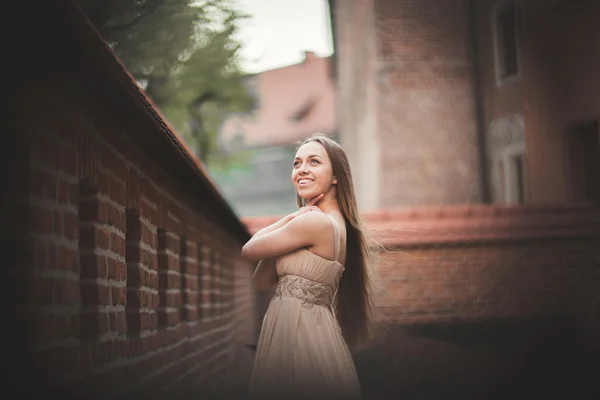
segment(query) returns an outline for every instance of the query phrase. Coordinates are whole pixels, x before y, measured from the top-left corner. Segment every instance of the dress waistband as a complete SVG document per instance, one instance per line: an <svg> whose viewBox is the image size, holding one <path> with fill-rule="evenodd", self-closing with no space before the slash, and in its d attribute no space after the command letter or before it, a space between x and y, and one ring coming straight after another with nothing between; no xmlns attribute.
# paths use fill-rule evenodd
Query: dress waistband
<svg viewBox="0 0 600 400"><path fill-rule="evenodd" d="M292 297L302 301L304 303L326 306L331 308L335 293L333 287L330 285L299 276L295 275L284 275L279 278L279 282L276 288L274 298L288 297Z"/></svg>

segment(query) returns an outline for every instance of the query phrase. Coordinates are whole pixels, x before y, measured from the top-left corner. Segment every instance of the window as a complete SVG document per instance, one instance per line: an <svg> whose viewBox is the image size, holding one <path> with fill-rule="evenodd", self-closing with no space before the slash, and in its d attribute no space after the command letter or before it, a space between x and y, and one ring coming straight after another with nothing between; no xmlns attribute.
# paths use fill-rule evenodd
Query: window
<svg viewBox="0 0 600 400"><path fill-rule="evenodd" d="M519 74L519 14L517 9L512 1L504 1L497 4L494 10L493 19L494 51L495 59L496 79L499 84L509 79L517 78Z"/></svg>
<svg viewBox="0 0 600 400"><path fill-rule="evenodd" d="M525 154L520 154L512 157L511 161L513 165L514 177L514 181L515 197L516 201L520 204L524 204L527 199L526 170L527 160Z"/></svg>
<svg viewBox="0 0 600 400"><path fill-rule="evenodd" d="M600 205L600 128L597 120L593 122L578 126L571 130L568 134L567 142L568 166L568 178L569 196L572 202L583 202L590 201Z"/></svg>
<svg viewBox="0 0 600 400"><path fill-rule="evenodd" d="M503 197L505 202L511 204L525 204L528 200L527 160L524 145L517 145L504 149L499 168L501 172Z"/></svg>

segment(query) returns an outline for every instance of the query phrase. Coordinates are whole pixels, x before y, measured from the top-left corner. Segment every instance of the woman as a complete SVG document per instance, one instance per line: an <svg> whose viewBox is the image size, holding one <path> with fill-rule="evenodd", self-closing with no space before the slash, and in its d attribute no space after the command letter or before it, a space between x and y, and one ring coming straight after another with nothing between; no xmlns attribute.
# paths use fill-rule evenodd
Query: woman
<svg viewBox="0 0 600 400"><path fill-rule="evenodd" d="M257 289L267 289L277 283L276 292L265 315L256 353L250 393L262 397L270 395L297 396L339 396L344 398L360 396L360 387L350 351L356 349L370 337L371 298L368 268L369 252L359 219L349 164L346 154L336 142L320 134L307 139L298 149L293 164L292 181L297 193L298 211L257 232L242 250L242 256L249 261L260 261L252 279Z"/></svg>

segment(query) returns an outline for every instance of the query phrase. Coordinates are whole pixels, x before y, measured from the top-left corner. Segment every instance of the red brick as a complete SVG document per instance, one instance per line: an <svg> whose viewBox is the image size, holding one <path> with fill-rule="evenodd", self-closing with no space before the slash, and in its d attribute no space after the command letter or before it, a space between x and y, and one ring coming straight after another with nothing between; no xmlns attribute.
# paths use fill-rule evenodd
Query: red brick
<svg viewBox="0 0 600 400"><path fill-rule="evenodd" d="M156 327L156 314L152 313L152 314L143 312L145 313L141 313L141 330L146 330L155 329ZM154 348L151 345L150 348Z"/></svg>
<svg viewBox="0 0 600 400"><path fill-rule="evenodd" d="M112 204L104 203L105 214L105 218L104 222L108 225L116 228L121 231L125 229L124 224L120 221L123 216L122 212ZM110 198L114 201L117 200Z"/></svg>
<svg viewBox="0 0 600 400"><path fill-rule="evenodd" d="M158 273L155 271L149 271L145 270L143 276L142 285L148 287L152 289L156 289L159 287L158 284Z"/></svg>
<svg viewBox="0 0 600 400"><path fill-rule="evenodd" d="M112 177L108 177L108 193L110 193L112 199L118 203L124 205L127 203L127 194L126 189L124 184L111 176Z"/></svg>
<svg viewBox="0 0 600 400"><path fill-rule="evenodd" d="M197 319L198 317L198 312L196 308L194 307L190 308L187 308L183 309L183 320L188 321L193 321Z"/></svg>
<svg viewBox="0 0 600 400"><path fill-rule="evenodd" d="M111 331L112 330L119 333L126 333L127 331L127 320L126 313L121 311L113 313L110 314L111 327Z"/></svg>
<svg viewBox="0 0 600 400"><path fill-rule="evenodd" d="M154 247L156 246L157 236L148 226L144 224L140 224L141 241L146 244Z"/></svg>
<svg viewBox="0 0 600 400"><path fill-rule="evenodd" d="M110 177L105 173L99 172L97 175L96 179L97 187L99 192L105 194L109 193L110 189L110 183L109 185Z"/></svg>
<svg viewBox="0 0 600 400"><path fill-rule="evenodd" d="M181 294L179 293L167 293L166 296L166 305L170 307L179 307L181 304Z"/></svg>
<svg viewBox="0 0 600 400"><path fill-rule="evenodd" d="M75 305L80 304L80 287L79 282L73 280L61 279L55 279L55 303L63 305Z"/></svg>
<svg viewBox="0 0 600 400"><path fill-rule="evenodd" d="M77 240L79 237L79 221L77 215L66 211L63 215L64 231L63 233L66 238L70 240Z"/></svg>
<svg viewBox="0 0 600 400"><path fill-rule="evenodd" d="M125 240L121 237L115 233L112 233L110 237L111 245L111 250L116 253L120 255L125 256Z"/></svg>
<svg viewBox="0 0 600 400"><path fill-rule="evenodd" d="M170 326L175 326L181 322L180 315L177 311L173 310L174 311L169 311L167 314L167 324ZM181 332L175 332L172 334L179 336Z"/></svg>
<svg viewBox="0 0 600 400"><path fill-rule="evenodd" d="M79 260L81 271L81 279L107 278L107 259L104 255L88 254L81 254Z"/></svg>
<svg viewBox="0 0 600 400"><path fill-rule="evenodd" d="M91 283L87 284L81 284L81 298L83 306L110 305L110 287L100 284L94 284Z"/></svg>
<svg viewBox="0 0 600 400"><path fill-rule="evenodd" d="M164 285L160 285L162 286L166 289L179 289L180 287L180 277L175 273L161 273L159 270L159 277L163 277L164 279Z"/></svg>
<svg viewBox="0 0 600 400"><path fill-rule="evenodd" d="M127 268L125 263L121 261L116 261L115 266L115 279L119 281L121 281L126 280L127 274Z"/></svg>
<svg viewBox="0 0 600 400"><path fill-rule="evenodd" d="M76 272L79 272L79 261L78 254L77 250L68 249L68 248L62 246L58 248L58 265L59 269Z"/></svg>
<svg viewBox="0 0 600 400"><path fill-rule="evenodd" d="M117 267L118 261L111 257L107 257L106 262L107 260L107 278L110 279L117 279Z"/></svg>
<svg viewBox="0 0 600 400"><path fill-rule="evenodd" d="M125 287L113 287L111 288L112 292L111 297L112 301L112 305L123 305L127 304L127 288Z"/></svg>
<svg viewBox="0 0 600 400"><path fill-rule="evenodd" d="M199 290L198 283L198 277L193 275L192 276L188 275L186 275L185 280L185 287L195 292Z"/></svg>

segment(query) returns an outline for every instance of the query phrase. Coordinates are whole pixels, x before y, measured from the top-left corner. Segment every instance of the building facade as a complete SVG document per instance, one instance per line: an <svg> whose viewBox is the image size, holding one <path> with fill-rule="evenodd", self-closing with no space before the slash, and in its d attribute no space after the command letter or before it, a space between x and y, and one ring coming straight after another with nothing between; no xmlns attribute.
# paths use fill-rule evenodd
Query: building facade
<svg viewBox="0 0 600 400"><path fill-rule="evenodd" d="M599 197L598 80L598 27L594 22L599 13L597 1L448 1L331 0L335 42L335 68L338 91L337 115L341 141L350 152L362 205L368 210L419 205L454 205L468 203L498 203L502 204L580 202L598 203Z"/></svg>
<svg viewBox="0 0 600 400"><path fill-rule="evenodd" d="M382 288L377 300L385 322L407 326L448 326L448 332L464 327L509 326L514 320L535 326L534 318L569 321L579 336L568 345L575 349L600 349L600 312L598 267L600 228L600 141L599 137L600 99L600 3L592 0L561 1L551 0L455 0L329 0L335 48L334 71L336 83L338 134L351 160L360 205L368 229L384 250L377 256ZM247 222L252 230L269 222L253 220ZM525 346L537 345L535 338Z"/></svg>
<svg viewBox="0 0 600 400"><path fill-rule="evenodd" d="M231 161L225 169L212 169L211 174L240 216L280 215L292 212L297 208L295 194L291 181L292 161L299 141L318 132L335 138L336 132L334 89L331 73L331 58L321 58L310 52L306 52L304 61L298 64L267 71L248 77L246 81L250 91L254 94L257 104L253 112L243 115L230 115L224 122L220 131L220 143L223 151Z"/></svg>

